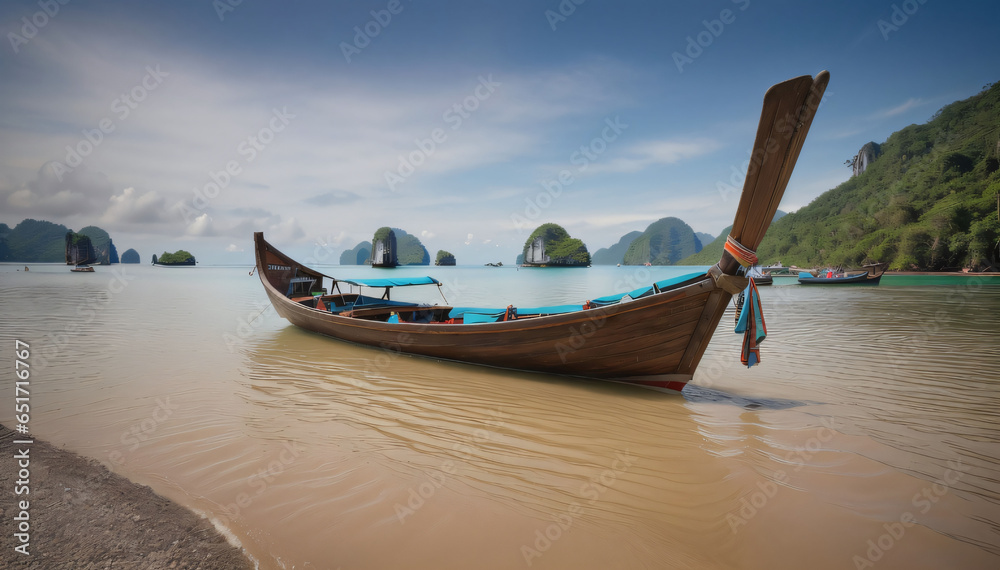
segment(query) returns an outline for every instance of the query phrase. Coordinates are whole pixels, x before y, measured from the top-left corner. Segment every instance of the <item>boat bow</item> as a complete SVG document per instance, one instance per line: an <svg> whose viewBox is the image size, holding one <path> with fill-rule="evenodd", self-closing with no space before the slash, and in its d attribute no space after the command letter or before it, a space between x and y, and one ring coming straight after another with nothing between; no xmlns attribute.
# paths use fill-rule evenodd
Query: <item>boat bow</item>
<svg viewBox="0 0 1000 570"><path fill-rule="evenodd" d="M685 351L678 372L693 374L732 296L743 290L748 284L747 279L737 275L740 266L752 266L757 261L754 252L762 240L776 212L828 83L830 74L823 70L814 77L800 76L772 86L765 95L761 116L740 201L722 258L708 273L716 286L704 308L699 326Z"/></svg>

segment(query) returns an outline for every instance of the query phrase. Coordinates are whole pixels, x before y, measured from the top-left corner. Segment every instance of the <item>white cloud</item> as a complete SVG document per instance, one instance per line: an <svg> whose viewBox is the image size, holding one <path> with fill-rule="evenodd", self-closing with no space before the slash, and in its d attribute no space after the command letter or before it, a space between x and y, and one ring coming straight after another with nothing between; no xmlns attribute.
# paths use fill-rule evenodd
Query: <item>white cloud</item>
<svg viewBox="0 0 1000 570"><path fill-rule="evenodd" d="M82 215L97 213L113 192L111 185L106 176L82 166L70 171L58 167L52 162L47 162L30 178L21 184L0 186L0 204L4 205L5 211L30 217L64 219Z"/></svg>
<svg viewBox="0 0 1000 570"><path fill-rule="evenodd" d="M162 223L170 221L169 210L165 200L156 191L149 191L140 195L131 187L127 187L118 195L112 195L109 199L111 203L100 219L101 223L114 227L119 227L123 224L145 224Z"/></svg>
<svg viewBox="0 0 1000 570"><path fill-rule="evenodd" d="M671 164L701 156L722 148L722 143L709 138L654 140L635 144L627 148L621 153L611 157L607 160L602 160L589 164L587 169L590 173L619 172L637 172L653 166Z"/></svg>
<svg viewBox="0 0 1000 570"><path fill-rule="evenodd" d="M187 227L185 231L186 235L194 237L207 237L216 235L212 219L207 213L203 213L193 220Z"/></svg>
<svg viewBox="0 0 1000 570"><path fill-rule="evenodd" d="M236 245L231 243L225 249L226 252L242 252L245 250L244 249Z"/></svg>
<svg viewBox="0 0 1000 570"><path fill-rule="evenodd" d="M279 243L288 243L297 242L303 239L307 235L299 222L293 217L267 227L268 236L273 236L273 240Z"/></svg>
<svg viewBox="0 0 1000 570"><path fill-rule="evenodd" d="M872 114L872 118L877 119L882 119L896 116L911 110L927 104L928 102L920 98L911 98L896 106L880 110Z"/></svg>
<svg viewBox="0 0 1000 570"><path fill-rule="evenodd" d="M484 245L520 248L521 243L483 241L510 229L509 213L524 210L524 197L538 194L536 174L544 169L546 179L568 166L568 155L618 113L628 122L638 85L648 81L648 75L614 60L582 58L553 68L495 66L493 70L417 69L413 80L402 75L316 73L309 63L261 72L220 57L208 59L177 45L157 45L156 39L128 45L115 34L98 34L68 15L60 21L60 34L40 35L15 63L22 72L5 81L0 113L15 128L0 130L0 209L66 223L66 218L109 225L117 242L128 242L130 235L211 238L211 251L247 246L253 231L263 231L277 243L306 245L332 230L340 242L352 235L370 239L372 229L386 225L417 232L446 246L465 242L471 254ZM613 144L582 173L635 173L700 157L721 148L725 133L678 127L673 133L711 132L714 138L682 135L637 142L639 126ZM37 166L46 161L66 162L65 146L77 144L106 117L115 127L65 179L74 183L51 184L52 168L40 173ZM397 192L389 192L384 176L437 130L442 128L448 139L436 145ZM141 82L149 64L169 74L126 118L111 110L115 99ZM474 93L481 76L492 72L498 87L459 125L447 122L442 114ZM627 182L629 197L661 190L655 171ZM289 122L271 133L276 110L287 109ZM248 153L250 138L266 133L268 143ZM629 217L639 200L622 200L623 214L599 213ZM589 181L574 184L573 193L594 193ZM566 198L546 214L568 209L574 202ZM187 221L177 214L179 204L189 205Z"/></svg>
<svg viewBox="0 0 1000 570"><path fill-rule="evenodd" d="M411 90L387 89L384 78L321 76L304 84L293 72L274 74L263 84L257 76L229 67L222 74L210 60L192 58L176 48L154 45L125 49L113 37L94 34L69 18L61 21L65 33L36 38L29 68L48 70L47 89L39 89L34 75L12 80L0 107L3 116L17 117L14 131L0 133L0 143L19 141L0 157L0 170L13 179L29 179L23 166L48 160L66 163L64 146L77 146L105 117L115 126L68 176L82 183L56 188L40 186L41 173L35 182L0 188L0 205L28 216L55 218L84 217L123 229L172 235L182 232L190 236L233 235L275 220L236 214L238 208L275 210L278 220L294 217L296 226L278 226L295 240L329 226L330 218L350 211L350 231L361 232L384 224L380 218L388 207L427 216L441 215L432 202L478 205L474 186L437 183L445 176L533 157L556 121L627 101L628 68L610 61L586 61L556 71L497 71L493 77L500 85L460 126L445 121L443 113L475 92L481 73L443 74L439 81L416 83ZM418 148L414 141L427 139L435 129L444 129L448 140L436 146L388 204L384 174ZM166 75L126 117L112 110L119 94L140 85L148 66L157 67ZM275 108L295 116L260 149L249 153L248 138L272 127ZM200 217L186 224L177 216L176 205L190 204ZM235 162L236 174L225 173L227 164Z"/></svg>

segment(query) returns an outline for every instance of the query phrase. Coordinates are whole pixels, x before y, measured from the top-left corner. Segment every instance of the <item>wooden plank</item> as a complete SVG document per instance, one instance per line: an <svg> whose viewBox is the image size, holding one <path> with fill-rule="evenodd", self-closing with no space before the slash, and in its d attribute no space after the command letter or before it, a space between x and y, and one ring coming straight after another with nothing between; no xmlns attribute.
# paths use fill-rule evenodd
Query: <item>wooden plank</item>
<svg viewBox="0 0 1000 570"><path fill-rule="evenodd" d="M720 321L722 316L732 297L727 293L721 290L715 290L706 303L697 328L679 363L676 372L682 374L693 374Z"/></svg>

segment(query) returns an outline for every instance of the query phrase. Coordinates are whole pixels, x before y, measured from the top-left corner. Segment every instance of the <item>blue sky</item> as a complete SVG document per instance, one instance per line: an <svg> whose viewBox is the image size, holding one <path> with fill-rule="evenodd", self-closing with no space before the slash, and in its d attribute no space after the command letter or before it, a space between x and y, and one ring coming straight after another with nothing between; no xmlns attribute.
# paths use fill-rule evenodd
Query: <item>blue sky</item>
<svg viewBox="0 0 1000 570"><path fill-rule="evenodd" d="M719 190L739 178L756 130L763 94L770 85L795 76L830 70L832 81L780 207L792 212L850 176L844 164L868 140L879 142L906 125L926 122L941 106L973 95L1000 77L999 3L930 0L829 2L734 0L658 2L536 1L473 2L412 0L340 2L224 0L137 2L35 0L3 2L0 13L0 221L12 226L27 216L62 223L74 229L93 224L109 230L120 251L134 246L145 258L164 250L189 249L204 263L251 263L251 233L257 229L286 251L329 262L385 224L419 235L430 252L447 248L464 264L513 260L533 227L556 221L595 251L664 216L678 216L697 230L716 235L733 220L737 194Z"/></svg>

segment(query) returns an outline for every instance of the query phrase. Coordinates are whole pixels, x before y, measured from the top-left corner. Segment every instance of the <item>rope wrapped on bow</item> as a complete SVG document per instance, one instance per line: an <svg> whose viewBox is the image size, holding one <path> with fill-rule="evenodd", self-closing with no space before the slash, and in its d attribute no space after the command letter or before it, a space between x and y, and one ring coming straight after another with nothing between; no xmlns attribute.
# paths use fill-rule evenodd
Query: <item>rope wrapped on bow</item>
<svg viewBox="0 0 1000 570"><path fill-rule="evenodd" d="M754 251L742 245L730 235L724 245L725 250L731 254L743 267L749 267L758 263L758 257Z"/></svg>

